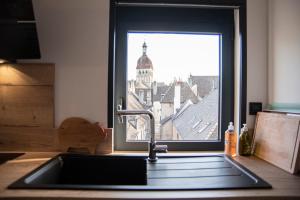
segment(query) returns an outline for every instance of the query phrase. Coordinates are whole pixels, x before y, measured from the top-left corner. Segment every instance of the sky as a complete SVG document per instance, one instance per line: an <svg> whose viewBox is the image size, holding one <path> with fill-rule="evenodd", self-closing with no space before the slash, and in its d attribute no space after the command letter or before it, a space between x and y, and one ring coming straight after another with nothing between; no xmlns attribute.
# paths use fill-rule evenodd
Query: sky
<svg viewBox="0 0 300 200"><path fill-rule="evenodd" d="M186 81L190 74L195 75L212 76L210 75L219 76L219 35L182 34L158 33L128 33L128 58L127 62L128 70L128 81L136 78L136 71L137 61L140 56L142 56L142 46L145 40L147 47L147 56L152 60L154 74L153 80L155 81L168 83L172 82L174 78Z"/></svg>

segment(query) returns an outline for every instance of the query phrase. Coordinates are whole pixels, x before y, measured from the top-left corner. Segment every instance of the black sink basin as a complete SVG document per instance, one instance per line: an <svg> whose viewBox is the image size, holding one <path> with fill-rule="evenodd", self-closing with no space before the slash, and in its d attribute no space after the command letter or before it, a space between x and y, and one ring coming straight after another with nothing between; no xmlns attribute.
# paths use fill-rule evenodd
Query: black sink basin
<svg viewBox="0 0 300 200"><path fill-rule="evenodd" d="M62 154L57 156L41 166L26 176L9 186L9 188L67 188L65 189L74 188L81 188L83 187L90 188L94 186L100 187L98 186L125 185L143 185L147 184L147 163L146 158L139 157L119 156L102 156L86 155Z"/></svg>

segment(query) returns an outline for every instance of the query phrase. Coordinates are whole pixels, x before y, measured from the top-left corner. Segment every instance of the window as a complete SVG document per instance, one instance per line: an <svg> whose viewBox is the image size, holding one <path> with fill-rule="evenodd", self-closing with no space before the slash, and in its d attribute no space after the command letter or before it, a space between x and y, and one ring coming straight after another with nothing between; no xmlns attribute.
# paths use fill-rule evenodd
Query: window
<svg viewBox="0 0 300 200"><path fill-rule="evenodd" d="M161 4L151 1L140 3L136 1L112 1L114 9L113 31L115 35L111 39L111 45L115 44L114 49L111 48L111 63L114 69L110 71L109 85L115 85L114 91L109 91L109 102L115 102L109 105L111 113L122 102L123 108L132 109L146 109L152 111L155 116L155 137L158 142L167 143L170 150L222 150L224 145L224 133L229 122L233 120L234 84L234 11L225 7L204 7L193 4ZM125 124L118 123L117 117L110 114L111 122L115 129L115 148L119 150L138 150L147 149L147 140L150 134L147 116L128 116Z"/></svg>
<svg viewBox="0 0 300 200"><path fill-rule="evenodd" d="M209 33L161 32L136 32L131 31L127 33L127 84L133 83L133 87L128 87L126 100L127 104L126 107L130 110L137 108L149 110L153 112L155 119L155 139L158 141L193 141L208 140L213 141L219 139L218 130L219 117L218 113L219 107L219 84L220 54L222 34L216 33ZM186 124L195 114L198 118L202 118L203 124L208 123L210 124L203 130L201 135L197 134L197 130ZM135 142L131 140L134 136L146 132L150 137L150 132L132 127L131 123L127 123L126 142ZM134 99L140 90L147 92L146 104L142 97L138 101ZM146 72L141 76L138 72L142 69ZM161 98L163 93L167 94Z"/></svg>

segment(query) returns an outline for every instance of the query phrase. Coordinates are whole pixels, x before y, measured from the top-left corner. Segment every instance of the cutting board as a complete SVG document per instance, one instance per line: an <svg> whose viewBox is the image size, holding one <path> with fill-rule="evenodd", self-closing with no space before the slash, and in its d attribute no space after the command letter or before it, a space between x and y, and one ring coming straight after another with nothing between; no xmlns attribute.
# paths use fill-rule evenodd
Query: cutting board
<svg viewBox="0 0 300 200"><path fill-rule="evenodd" d="M300 132L299 128L300 120L300 116L277 113L263 112L259 112L257 116L256 121L254 136L254 154L258 157L269 162L274 165L278 167L283 169L288 172L294 174L298 172L300 163L299 147L300 139Z"/></svg>
<svg viewBox="0 0 300 200"><path fill-rule="evenodd" d="M59 127L58 132L59 147L61 151L65 152L71 150L74 152L82 152L82 153L86 152L93 153L97 152L98 154L103 153L111 153L112 149L111 133L111 129L105 129L97 123L92 123L85 119L77 117L72 117L64 120Z"/></svg>

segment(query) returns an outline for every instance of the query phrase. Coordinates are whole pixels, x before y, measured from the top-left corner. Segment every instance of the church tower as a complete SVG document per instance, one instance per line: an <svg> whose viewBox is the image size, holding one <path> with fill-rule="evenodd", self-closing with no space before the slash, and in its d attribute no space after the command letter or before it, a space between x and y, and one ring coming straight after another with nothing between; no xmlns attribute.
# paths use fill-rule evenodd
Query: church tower
<svg viewBox="0 0 300 200"><path fill-rule="evenodd" d="M147 47L146 42L144 42L142 48L143 48L143 52L142 56L138 59L137 63L136 72L136 80L137 82L141 82L145 84L150 87L152 87L151 86L153 79L153 67L152 62L147 55Z"/></svg>
<svg viewBox="0 0 300 200"><path fill-rule="evenodd" d="M143 50L142 56L138 59L136 69L136 77L135 92L138 97L140 102L148 106L152 106L152 91L153 71L153 67L152 62L147 55L147 46L145 41L142 46Z"/></svg>

